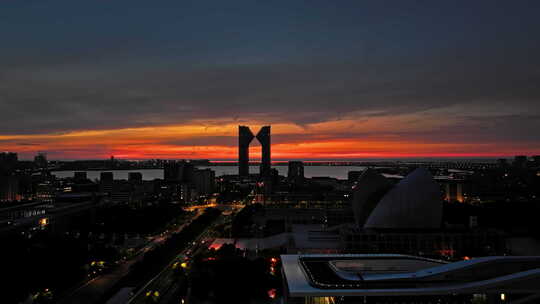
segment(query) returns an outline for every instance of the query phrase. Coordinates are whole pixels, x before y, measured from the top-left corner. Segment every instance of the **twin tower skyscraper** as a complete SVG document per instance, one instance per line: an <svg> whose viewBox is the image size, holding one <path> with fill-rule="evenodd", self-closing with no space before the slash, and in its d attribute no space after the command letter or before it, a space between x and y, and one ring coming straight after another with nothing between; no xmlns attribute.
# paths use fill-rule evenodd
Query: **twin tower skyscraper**
<svg viewBox="0 0 540 304"><path fill-rule="evenodd" d="M254 137L259 141L262 147L262 156L260 170L260 175L263 177L270 175L271 165L271 141L270 126L263 126L255 136L253 134L248 126L239 126L239 155L238 159L239 171L239 176L244 177L249 176L249 146Z"/></svg>

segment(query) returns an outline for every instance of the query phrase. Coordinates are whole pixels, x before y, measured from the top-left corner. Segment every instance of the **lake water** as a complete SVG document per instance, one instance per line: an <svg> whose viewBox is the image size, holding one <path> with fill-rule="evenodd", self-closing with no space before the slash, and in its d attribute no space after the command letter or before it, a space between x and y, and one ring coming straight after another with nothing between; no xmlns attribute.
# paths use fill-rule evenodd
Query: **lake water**
<svg viewBox="0 0 540 304"><path fill-rule="evenodd" d="M347 179L347 175L349 171L361 171L365 169L365 167L359 166L305 166L304 169L305 177L310 178L316 176L326 176L341 179ZM100 172L113 172L114 179L128 179L128 174L131 172L139 172L142 174L143 180L163 179L163 169L142 169L138 170L115 170L93 171L86 171L88 178L92 180L100 178ZM216 172L216 176L238 174L238 166L213 166L209 167L203 166L199 166L200 169L209 168ZM73 177L75 171L53 171L51 173L59 178ZM288 166L274 166L274 168L278 170L280 175L287 176ZM250 173L259 173L259 166L250 166Z"/></svg>

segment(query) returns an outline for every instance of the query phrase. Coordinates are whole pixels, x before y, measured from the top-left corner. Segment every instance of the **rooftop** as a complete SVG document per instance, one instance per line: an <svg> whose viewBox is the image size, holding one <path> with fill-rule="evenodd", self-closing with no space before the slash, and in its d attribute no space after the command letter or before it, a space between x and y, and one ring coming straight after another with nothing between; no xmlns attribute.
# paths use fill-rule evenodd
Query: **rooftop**
<svg viewBox="0 0 540 304"><path fill-rule="evenodd" d="M485 257L451 263L418 257L392 254L360 254L348 255L282 255L283 271L287 283L289 295L294 297L303 296L361 296L384 295L419 295L466 294L477 292L497 292L503 290L510 290L517 293L538 292L537 287L540 282L540 257Z"/></svg>

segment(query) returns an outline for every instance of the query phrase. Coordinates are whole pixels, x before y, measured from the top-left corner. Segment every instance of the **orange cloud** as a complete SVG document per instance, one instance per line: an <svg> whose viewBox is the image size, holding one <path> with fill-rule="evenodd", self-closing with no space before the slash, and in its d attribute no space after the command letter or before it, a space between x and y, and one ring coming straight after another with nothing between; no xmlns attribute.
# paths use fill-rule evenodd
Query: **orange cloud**
<svg viewBox="0 0 540 304"><path fill-rule="evenodd" d="M301 126L293 124L284 123L272 125L272 155L274 159L348 159L371 158L420 157L466 157L511 155L520 153L533 154L538 151L538 147L525 146L516 144L510 145L498 143L471 143L435 141L427 141L395 135L392 131L409 132L435 128L444 128L455 122L448 118L426 119L413 115L403 115L390 117L379 117L361 120L349 118ZM176 158L233 160L237 158L236 139L238 122L224 120L211 123L194 122L190 124L104 130L92 130L63 133L19 135L0 135L1 150L20 152L22 158L29 158L38 151L48 151L53 158L82 159L115 157L127 159ZM260 148L255 140L251 149L252 159L260 158ZM248 124L255 133L263 124L256 121ZM227 138L227 143L215 141L220 138ZM197 144L189 144L191 139L198 139Z"/></svg>

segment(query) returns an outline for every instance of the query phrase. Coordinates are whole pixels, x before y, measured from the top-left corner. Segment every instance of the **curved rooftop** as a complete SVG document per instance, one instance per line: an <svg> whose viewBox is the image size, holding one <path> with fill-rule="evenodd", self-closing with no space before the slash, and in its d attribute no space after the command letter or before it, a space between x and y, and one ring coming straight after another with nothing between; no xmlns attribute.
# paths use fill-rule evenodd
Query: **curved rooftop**
<svg viewBox="0 0 540 304"><path fill-rule="evenodd" d="M398 229L418 228L422 229L435 228L440 228L442 219L442 202L440 188L433 178L429 171L424 168L418 168L408 175L393 188L387 192L377 205L366 221L364 228L372 228L379 229L383 228Z"/></svg>
<svg viewBox="0 0 540 304"><path fill-rule="evenodd" d="M540 298L538 287L540 282L540 256L496 256L484 257L450 263L418 257L390 254L347 254L345 255L282 255L281 259L288 292L290 297L313 296L387 296L391 295L402 296L435 295L487 293L497 293L504 292L536 296Z"/></svg>
<svg viewBox="0 0 540 304"><path fill-rule="evenodd" d="M381 198L388 190L391 186L390 181L382 175L375 171L374 169L368 168L361 175L358 179L353 189L353 193L352 208L356 224L360 227L363 226L369 216Z"/></svg>

